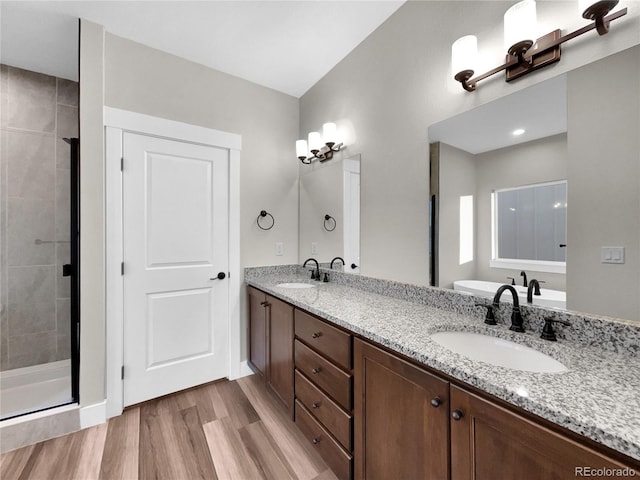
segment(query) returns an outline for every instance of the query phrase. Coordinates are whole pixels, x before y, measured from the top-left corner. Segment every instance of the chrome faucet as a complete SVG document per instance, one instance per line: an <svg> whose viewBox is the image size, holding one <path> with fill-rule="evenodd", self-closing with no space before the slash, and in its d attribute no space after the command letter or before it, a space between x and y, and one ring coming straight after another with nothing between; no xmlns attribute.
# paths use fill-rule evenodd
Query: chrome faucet
<svg viewBox="0 0 640 480"><path fill-rule="evenodd" d="M509 285L503 285L498 288L493 300L493 308L496 309L498 308L501 295L505 290L509 290L511 292L513 300L513 308L511 318L511 323L510 330L518 332L524 332L523 321L520 310L518 295L517 291L513 286Z"/></svg>
<svg viewBox="0 0 640 480"><path fill-rule="evenodd" d="M316 268L315 273L312 269L311 271L311 279L319 281L321 279L320 277L319 264L317 260L313 258L310 258L304 261L303 267L306 267L308 262L315 262Z"/></svg>
<svg viewBox="0 0 640 480"><path fill-rule="evenodd" d="M527 291L527 303L533 303L533 301L532 294L537 296L541 296L539 281L536 279L532 279L529 283Z"/></svg>
<svg viewBox="0 0 640 480"><path fill-rule="evenodd" d="M337 260L340 260L342 263L344 267L345 263L345 260L338 256L334 258L331 261L330 265L330 269L333 269L334 262Z"/></svg>

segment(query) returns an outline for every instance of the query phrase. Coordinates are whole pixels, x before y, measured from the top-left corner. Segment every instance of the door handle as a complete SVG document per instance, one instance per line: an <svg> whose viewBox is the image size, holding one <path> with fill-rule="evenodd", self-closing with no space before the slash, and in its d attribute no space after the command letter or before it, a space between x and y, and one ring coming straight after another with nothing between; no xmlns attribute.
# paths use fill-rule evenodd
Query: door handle
<svg viewBox="0 0 640 480"><path fill-rule="evenodd" d="M211 280L222 280L226 278L226 274L223 272L219 272L216 277L213 277L209 279Z"/></svg>

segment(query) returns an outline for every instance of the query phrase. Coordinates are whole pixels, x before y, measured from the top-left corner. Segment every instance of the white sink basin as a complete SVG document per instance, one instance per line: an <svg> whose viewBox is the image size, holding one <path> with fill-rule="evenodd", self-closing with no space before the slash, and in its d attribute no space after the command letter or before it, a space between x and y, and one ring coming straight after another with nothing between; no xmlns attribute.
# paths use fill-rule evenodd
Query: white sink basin
<svg viewBox="0 0 640 480"><path fill-rule="evenodd" d="M315 285L307 283L291 282L289 283L281 283L276 285L276 286L284 288L295 289L300 289L313 288L316 286Z"/></svg>
<svg viewBox="0 0 640 480"><path fill-rule="evenodd" d="M439 332L431 335L430 338L439 344L455 352L471 359L516 370L539 373L560 373L568 370L566 366L546 354L525 346L506 340L486 335L469 332L451 331L453 332Z"/></svg>

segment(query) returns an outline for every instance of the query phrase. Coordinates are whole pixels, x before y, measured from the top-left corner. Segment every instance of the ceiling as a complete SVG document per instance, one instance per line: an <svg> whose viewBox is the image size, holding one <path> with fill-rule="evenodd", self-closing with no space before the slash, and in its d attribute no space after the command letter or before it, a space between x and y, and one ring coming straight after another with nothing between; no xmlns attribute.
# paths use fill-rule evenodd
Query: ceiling
<svg viewBox="0 0 640 480"><path fill-rule="evenodd" d="M567 128L567 82L566 75L561 75L529 87L428 127L429 142L439 141L473 154L486 152L566 132ZM518 136L512 135L515 129L521 129L525 132Z"/></svg>
<svg viewBox="0 0 640 480"><path fill-rule="evenodd" d="M302 95L400 7L405 0L360 0L244 1L112 1L87 0L77 1L1 1L1 62L73 80L78 78L78 49L77 18L83 18L105 26L106 31L297 97Z"/></svg>

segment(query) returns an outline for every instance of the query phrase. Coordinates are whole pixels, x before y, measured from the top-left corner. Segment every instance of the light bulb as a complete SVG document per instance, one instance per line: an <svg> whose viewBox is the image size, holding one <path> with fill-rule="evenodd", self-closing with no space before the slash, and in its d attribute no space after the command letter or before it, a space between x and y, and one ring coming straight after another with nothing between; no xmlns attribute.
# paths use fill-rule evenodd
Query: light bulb
<svg viewBox="0 0 640 480"><path fill-rule="evenodd" d="M524 0L517 3L507 10L504 15L504 39L505 49L508 50L514 45L522 41L530 41L535 42L537 38L537 24L536 5L535 0Z"/></svg>
<svg viewBox="0 0 640 480"><path fill-rule="evenodd" d="M477 54L477 37L473 35L467 35L460 38L453 43L451 49L452 73L454 77L456 74L466 70L476 70Z"/></svg>
<svg viewBox="0 0 640 480"><path fill-rule="evenodd" d="M318 151L321 149L322 145L322 141L321 136L319 132L310 132L308 136L308 143L309 151L313 153Z"/></svg>
<svg viewBox="0 0 640 480"><path fill-rule="evenodd" d="M325 144L332 146L336 143L336 123L325 123L323 126L323 140Z"/></svg>
<svg viewBox="0 0 640 480"><path fill-rule="evenodd" d="M308 152L307 141L305 140L297 140L296 143L296 156L299 158L305 158L308 156Z"/></svg>

